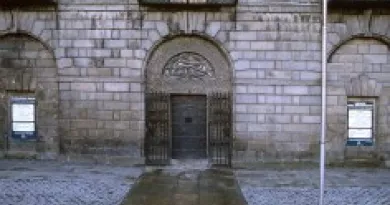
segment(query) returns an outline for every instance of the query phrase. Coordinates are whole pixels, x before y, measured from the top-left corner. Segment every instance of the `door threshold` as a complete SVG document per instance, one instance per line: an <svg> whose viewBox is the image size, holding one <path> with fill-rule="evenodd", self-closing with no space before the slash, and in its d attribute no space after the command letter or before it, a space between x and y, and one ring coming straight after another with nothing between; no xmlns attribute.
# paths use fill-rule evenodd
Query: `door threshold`
<svg viewBox="0 0 390 205"><path fill-rule="evenodd" d="M183 169L200 170L205 170L211 167L211 164L210 164L208 159L172 159L171 161L171 165L166 168L175 169Z"/></svg>

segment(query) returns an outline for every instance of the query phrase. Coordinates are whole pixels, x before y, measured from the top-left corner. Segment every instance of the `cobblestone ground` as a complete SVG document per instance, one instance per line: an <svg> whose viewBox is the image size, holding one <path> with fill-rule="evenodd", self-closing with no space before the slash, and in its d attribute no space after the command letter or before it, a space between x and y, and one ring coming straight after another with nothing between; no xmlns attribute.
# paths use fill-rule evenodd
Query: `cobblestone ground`
<svg viewBox="0 0 390 205"><path fill-rule="evenodd" d="M98 165L74 164L68 164L53 162L47 162L2 160L0 163L0 205L116 205L120 203L138 176L142 173L141 169L124 167L114 167Z"/></svg>
<svg viewBox="0 0 390 205"><path fill-rule="evenodd" d="M309 169L307 170L295 170L281 171L279 170L237 171L236 175L243 193L249 205L306 205L318 204L319 196L319 173L318 169ZM326 172L326 189L324 197L324 201L326 205L390 205L390 169L328 169Z"/></svg>

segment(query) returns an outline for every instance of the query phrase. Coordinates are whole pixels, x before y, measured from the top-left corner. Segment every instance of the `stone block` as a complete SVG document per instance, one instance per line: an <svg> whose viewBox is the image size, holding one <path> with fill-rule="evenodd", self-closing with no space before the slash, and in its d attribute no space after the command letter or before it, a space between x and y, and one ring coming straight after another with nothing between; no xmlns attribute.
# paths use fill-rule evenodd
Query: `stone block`
<svg viewBox="0 0 390 205"><path fill-rule="evenodd" d="M107 110L129 110L130 108L130 104L126 102L110 101L104 101L104 109Z"/></svg>
<svg viewBox="0 0 390 205"><path fill-rule="evenodd" d="M120 56L123 57L133 57L134 55L134 51L133 50L123 49L125 50L120 50Z"/></svg>
<svg viewBox="0 0 390 205"><path fill-rule="evenodd" d="M275 93L275 86L261 86L249 85L248 88L248 93L266 94L271 94Z"/></svg>
<svg viewBox="0 0 390 205"><path fill-rule="evenodd" d="M283 113L287 113L292 114L292 113L297 114L303 114L307 113L306 114L310 113L310 106L291 106L285 105L287 106L283 106L282 111Z"/></svg>
<svg viewBox="0 0 390 205"><path fill-rule="evenodd" d="M104 83L104 91L109 92L128 92L130 91L130 87L129 83Z"/></svg>
<svg viewBox="0 0 390 205"><path fill-rule="evenodd" d="M321 71L321 64L320 62L306 61L307 65L307 70L312 71ZM330 63L327 64L330 65Z"/></svg>
<svg viewBox="0 0 390 205"><path fill-rule="evenodd" d="M310 106L310 113L311 115L316 114L316 115L321 114L321 106L319 105L317 106Z"/></svg>
<svg viewBox="0 0 390 205"><path fill-rule="evenodd" d="M301 96L299 99L299 104L302 105L320 105L321 103L321 96Z"/></svg>
<svg viewBox="0 0 390 205"><path fill-rule="evenodd" d="M290 71L284 71L272 70L267 72L267 78L276 79L292 79L292 72Z"/></svg>
<svg viewBox="0 0 390 205"><path fill-rule="evenodd" d="M304 132L311 133L320 132L320 125L318 124L284 124L282 128L282 131L289 132Z"/></svg>
<svg viewBox="0 0 390 205"><path fill-rule="evenodd" d="M250 41L237 41L235 44L235 49L240 50L250 50L250 45L251 45Z"/></svg>
<svg viewBox="0 0 390 205"><path fill-rule="evenodd" d="M243 78L254 79L256 78L256 74L257 74L256 70L248 70L244 71L237 71L235 72L236 78Z"/></svg>
<svg viewBox="0 0 390 205"><path fill-rule="evenodd" d="M105 125L104 127L109 129L120 130L125 130L129 128L130 126L130 122L128 121L105 121Z"/></svg>
<svg viewBox="0 0 390 205"><path fill-rule="evenodd" d="M254 94L237 94L236 97L236 103L256 103L257 101L257 96Z"/></svg>
<svg viewBox="0 0 390 205"><path fill-rule="evenodd" d="M283 61L281 67L282 69L289 70L305 70L307 69L307 65L305 61Z"/></svg>
<svg viewBox="0 0 390 205"><path fill-rule="evenodd" d="M266 96L266 103L275 104L288 104L292 103L292 97L290 96Z"/></svg>
<svg viewBox="0 0 390 205"><path fill-rule="evenodd" d="M141 69L142 67L142 61L138 59L131 59L126 61L128 67L130 68L137 69Z"/></svg>
<svg viewBox="0 0 390 205"><path fill-rule="evenodd" d="M104 66L107 67L126 67L126 59L118 58L107 58L105 59L104 60Z"/></svg>
<svg viewBox="0 0 390 205"><path fill-rule="evenodd" d="M266 60L277 60L288 61L292 60L292 54L291 52L283 51L268 51L265 56Z"/></svg>
<svg viewBox="0 0 390 205"><path fill-rule="evenodd" d="M88 58L74 58L73 61L73 65L76 67L89 67L93 65L92 59Z"/></svg>
<svg viewBox="0 0 390 205"><path fill-rule="evenodd" d="M309 86L309 95L321 95L322 91L322 90L321 86Z"/></svg>
<svg viewBox="0 0 390 205"><path fill-rule="evenodd" d="M269 41L252 41L250 46L251 46L252 51L253 50L275 50L275 42Z"/></svg>
<svg viewBox="0 0 390 205"><path fill-rule="evenodd" d="M112 100L113 98L113 94L111 93L94 92L93 92L91 93L86 93L88 101L89 100Z"/></svg>
<svg viewBox="0 0 390 205"><path fill-rule="evenodd" d="M337 52L341 53L356 54L358 53L358 45L354 44L346 44L348 45L344 45L340 47L337 51Z"/></svg>
<svg viewBox="0 0 390 205"><path fill-rule="evenodd" d="M72 90L71 89L71 83L69 82L60 82L59 85L59 90L64 91Z"/></svg>
<svg viewBox="0 0 390 205"><path fill-rule="evenodd" d="M130 104L130 110L143 111L144 109L144 105L145 107L144 103L141 103L133 102L131 103Z"/></svg>
<svg viewBox="0 0 390 205"><path fill-rule="evenodd" d="M243 94L243 93L247 93L247 86L240 85L236 85L235 88L236 93Z"/></svg>
<svg viewBox="0 0 390 205"><path fill-rule="evenodd" d="M275 68L275 62L273 61L251 61L250 64L250 68L253 69L271 69Z"/></svg>
<svg viewBox="0 0 390 205"><path fill-rule="evenodd" d="M321 123L321 116L301 116L301 122L303 123L314 124L312 123L316 124Z"/></svg>
<svg viewBox="0 0 390 205"><path fill-rule="evenodd" d="M300 79L303 80L309 80L318 81L319 84L321 82L319 82L321 78L321 73L317 72L302 71L301 73L300 71Z"/></svg>
<svg viewBox="0 0 390 205"><path fill-rule="evenodd" d="M110 51L112 50L106 49L100 49L92 48L94 49L87 50L88 56L91 57L110 57L112 52Z"/></svg>
<svg viewBox="0 0 390 205"><path fill-rule="evenodd" d="M257 124L253 123L249 123L248 126L248 131L251 132L274 132L281 131L281 127L283 126L276 124L265 124L261 123Z"/></svg>
<svg viewBox="0 0 390 205"><path fill-rule="evenodd" d="M326 98L327 102L327 105L337 105L338 103L338 97L336 96L327 96L327 100Z"/></svg>
<svg viewBox="0 0 390 205"><path fill-rule="evenodd" d="M90 76L112 76L112 69L110 68L88 68L87 71L87 75Z"/></svg>
<svg viewBox="0 0 390 205"><path fill-rule="evenodd" d="M255 114L236 114L235 117L235 121L238 122L256 122L257 120L257 115Z"/></svg>
<svg viewBox="0 0 390 205"><path fill-rule="evenodd" d="M257 98L257 103L265 103L265 98L267 98L263 95L258 95Z"/></svg>
<svg viewBox="0 0 390 205"><path fill-rule="evenodd" d="M365 54L367 55L363 55L363 60L365 63L380 64L386 64L388 59L388 56L385 54Z"/></svg>
<svg viewBox="0 0 390 205"><path fill-rule="evenodd" d="M279 123L283 124L287 123L291 123L292 116L290 115L267 115L266 118L266 122L269 123Z"/></svg>
<svg viewBox="0 0 390 205"><path fill-rule="evenodd" d="M283 92L284 94L293 95L309 95L309 87L307 86L284 86L283 88Z"/></svg>
<svg viewBox="0 0 390 205"><path fill-rule="evenodd" d="M99 111L95 111L96 117L99 120L113 120L113 111L101 110L97 110Z"/></svg>
<svg viewBox="0 0 390 205"><path fill-rule="evenodd" d="M97 122L94 120L72 120L71 123L71 127L74 128L97 128Z"/></svg>
<svg viewBox="0 0 390 205"><path fill-rule="evenodd" d="M73 64L72 59L70 58L62 58L57 60L57 64L59 68L68 68L72 66Z"/></svg>
<svg viewBox="0 0 390 205"><path fill-rule="evenodd" d="M368 53L370 52L370 45L365 44L356 45L358 46L358 52L359 54Z"/></svg>
<svg viewBox="0 0 390 205"><path fill-rule="evenodd" d="M248 113L274 113L275 111L275 106L273 105L247 105Z"/></svg>
<svg viewBox="0 0 390 205"><path fill-rule="evenodd" d="M140 83L130 83L131 92L142 92L142 88Z"/></svg>
<svg viewBox="0 0 390 205"><path fill-rule="evenodd" d="M235 123L235 131L240 132L244 132L248 131L248 124L246 123Z"/></svg>
<svg viewBox="0 0 390 205"><path fill-rule="evenodd" d="M384 44L380 45L371 44L370 46L369 44L369 53L374 54L387 54L389 51L388 47Z"/></svg>
<svg viewBox="0 0 390 205"><path fill-rule="evenodd" d="M235 62L235 69L238 70L246 70L250 68L250 61L246 60L239 60Z"/></svg>
<svg viewBox="0 0 390 205"><path fill-rule="evenodd" d="M233 31L235 32L230 32L230 38L231 40L240 41L251 41L256 40L257 36L256 32L246 31Z"/></svg>
<svg viewBox="0 0 390 205"><path fill-rule="evenodd" d="M72 82L71 85L71 90L82 91L92 92L96 91L96 84L94 83L78 82Z"/></svg>
<svg viewBox="0 0 390 205"><path fill-rule="evenodd" d="M94 46L94 41L92 40L73 40L73 42L72 47L75 48L93 48Z"/></svg>

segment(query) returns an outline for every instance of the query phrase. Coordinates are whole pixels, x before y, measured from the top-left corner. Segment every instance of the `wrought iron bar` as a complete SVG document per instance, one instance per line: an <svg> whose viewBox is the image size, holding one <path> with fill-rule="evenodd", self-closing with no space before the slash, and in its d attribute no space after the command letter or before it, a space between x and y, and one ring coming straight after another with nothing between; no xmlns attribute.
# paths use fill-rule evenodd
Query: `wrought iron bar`
<svg viewBox="0 0 390 205"><path fill-rule="evenodd" d="M230 93L214 93L209 96L209 146L210 160L212 164L218 165L231 166L231 152L232 140L231 117L232 111L230 101Z"/></svg>
<svg viewBox="0 0 390 205"><path fill-rule="evenodd" d="M152 164L159 165L168 164L170 159L169 154L170 141L169 140L169 93L157 92L151 92L146 94L146 125L145 148L145 155L147 164Z"/></svg>

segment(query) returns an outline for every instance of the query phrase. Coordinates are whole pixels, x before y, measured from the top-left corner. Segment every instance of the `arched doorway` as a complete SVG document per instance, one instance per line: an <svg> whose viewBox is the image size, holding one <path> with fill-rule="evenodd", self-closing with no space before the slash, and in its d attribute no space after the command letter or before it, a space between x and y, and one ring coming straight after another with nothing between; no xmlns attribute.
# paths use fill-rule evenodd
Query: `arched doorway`
<svg viewBox="0 0 390 205"><path fill-rule="evenodd" d="M171 159L209 159L210 163L217 164L230 165L231 161L232 129L231 67L225 56L218 47L208 41L198 37L188 36L182 36L166 41L157 47L150 56L146 68L146 92L145 97L146 123L145 150L146 164L169 164Z"/></svg>

